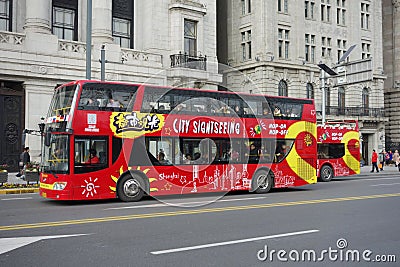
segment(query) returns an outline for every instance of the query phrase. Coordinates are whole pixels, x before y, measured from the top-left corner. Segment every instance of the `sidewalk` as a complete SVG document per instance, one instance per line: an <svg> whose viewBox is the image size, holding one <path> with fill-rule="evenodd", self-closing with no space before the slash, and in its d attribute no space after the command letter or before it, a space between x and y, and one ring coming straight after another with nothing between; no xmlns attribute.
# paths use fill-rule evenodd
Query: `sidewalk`
<svg viewBox="0 0 400 267"><path fill-rule="evenodd" d="M363 176L373 174L370 171L372 170L372 166L371 165L367 165L360 168L360 174L358 175L363 175ZM384 173L400 173L398 168L393 165L394 166L384 166L383 174ZM376 173L375 171L374 173Z"/></svg>
<svg viewBox="0 0 400 267"><path fill-rule="evenodd" d="M7 184L12 185L18 185L22 186L20 188L16 188L0 189L0 195L5 194L13 194L32 193L38 193L40 188L36 187L25 188L23 187L27 185L27 182L22 179L21 178L16 176L17 174L17 172L13 173L8 173L8 180ZM36 183L29 183L30 185Z"/></svg>

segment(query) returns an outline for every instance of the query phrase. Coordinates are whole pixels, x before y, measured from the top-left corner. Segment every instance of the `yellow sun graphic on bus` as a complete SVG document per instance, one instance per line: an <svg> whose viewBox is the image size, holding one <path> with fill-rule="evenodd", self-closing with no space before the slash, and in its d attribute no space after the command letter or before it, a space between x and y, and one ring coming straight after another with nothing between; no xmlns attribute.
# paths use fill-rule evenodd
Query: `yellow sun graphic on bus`
<svg viewBox="0 0 400 267"><path fill-rule="evenodd" d="M312 138L310 134L308 134L304 137L304 141L307 147L311 146L313 143L313 142Z"/></svg>
<svg viewBox="0 0 400 267"><path fill-rule="evenodd" d="M111 175L111 178L116 184L118 180L118 177ZM123 168L123 166L121 166L119 172L120 176L126 171ZM155 181L157 181L157 179L155 178L148 178L150 184ZM158 191L158 188L154 187L152 188L151 186L150 191L150 192L154 192ZM109 185L110 190L114 192L116 192L116 187L110 186ZM143 172L145 174L147 174L150 169L148 168L146 169L144 169ZM136 169L137 170L141 171L141 169L139 165ZM133 167L128 167L128 171L130 171L132 168Z"/></svg>

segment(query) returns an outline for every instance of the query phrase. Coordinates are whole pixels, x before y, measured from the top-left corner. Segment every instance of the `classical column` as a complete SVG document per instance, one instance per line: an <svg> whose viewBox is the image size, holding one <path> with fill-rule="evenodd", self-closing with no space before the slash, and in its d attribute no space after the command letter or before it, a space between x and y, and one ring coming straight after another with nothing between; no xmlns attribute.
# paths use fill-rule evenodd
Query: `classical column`
<svg viewBox="0 0 400 267"><path fill-rule="evenodd" d="M25 32L47 33L51 34L51 30L50 21L52 8L51 3L53 1L47 0L30 0L26 2L26 18L24 28Z"/></svg>
<svg viewBox="0 0 400 267"><path fill-rule="evenodd" d="M399 87L400 89L400 0L392 0L393 8L393 72L394 78L393 76L394 88Z"/></svg>
<svg viewBox="0 0 400 267"><path fill-rule="evenodd" d="M112 33L112 1L106 0L96 0L92 2L93 7L92 18L93 16L92 25L92 40L94 44L98 44L111 43L113 42Z"/></svg>

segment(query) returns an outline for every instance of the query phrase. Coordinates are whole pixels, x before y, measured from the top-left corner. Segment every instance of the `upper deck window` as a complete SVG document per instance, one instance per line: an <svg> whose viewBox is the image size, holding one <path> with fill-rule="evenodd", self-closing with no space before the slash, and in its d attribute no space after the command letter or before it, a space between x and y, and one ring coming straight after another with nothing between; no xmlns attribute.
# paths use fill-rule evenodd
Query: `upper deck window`
<svg viewBox="0 0 400 267"><path fill-rule="evenodd" d="M82 91L78 105L78 109L83 110L91 110L114 111L127 111L130 102L134 97L137 90L138 86L132 85L116 84L94 83L88 83L83 85Z"/></svg>
<svg viewBox="0 0 400 267"><path fill-rule="evenodd" d="M49 113L47 117L60 116L69 114L73 100L74 95L76 87L76 85L73 85L69 86L61 87L55 90L52 101L49 111Z"/></svg>
<svg viewBox="0 0 400 267"><path fill-rule="evenodd" d="M273 116L277 119L290 119L297 120L302 118L303 105L308 104L312 104L312 100L307 100L279 98L222 93L218 92L211 92L192 90L186 90L162 88L150 87L145 88L141 112L148 112L166 114L210 115L215 116L236 116L248 118L254 117L263 118L263 117L270 118Z"/></svg>

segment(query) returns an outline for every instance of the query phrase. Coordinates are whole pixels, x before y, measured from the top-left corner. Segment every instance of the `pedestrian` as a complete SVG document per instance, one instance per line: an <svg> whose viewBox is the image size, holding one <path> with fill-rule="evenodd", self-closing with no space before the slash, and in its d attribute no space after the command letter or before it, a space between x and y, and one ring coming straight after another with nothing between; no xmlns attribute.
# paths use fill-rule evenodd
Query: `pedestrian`
<svg viewBox="0 0 400 267"><path fill-rule="evenodd" d="M393 154L391 150L389 150L389 152L387 154L387 160L386 165L392 164L393 158Z"/></svg>
<svg viewBox="0 0 400 267"><path fill-rule="evenodd" d="M374 172L375 168L378 173L379 171L377 163L378 159L378 155L376 151L375 150L374 148L373 150L371 159L372 165L372 170L369 172Z"/></svg>
<svg viewBox="0 0 400 267"><path fill-rule="evenodd" d="M384 166L386 157L386 153L387 154L385 150L383 150L379 153L378 157L380 166L379 164L379 167L382 172L384 170Z"/></svg>
<svg viewBox="0 0 400 267"><path fill-rule="evenodd" d="M26 151L26 149L24 146L23 150L20 155L19 166L19 173L15 176L20 177L21 177L23 173L24 163L24 155Z"/></svg>
<svg viewBox="0 0 400 267"><path fill-rule="evenodd" d="M17 177L21 177L23 180L25 177L24 173L28 163L31 161L29 152L30 150L30 148L29 147L25 147L24 150L22 157L23 163L23 168L21 172L21 175Z"/></svg>
<svg viewBox="0 0 400 267"><path fill-rule="evenodd" d="M400 160L400 156L398 150L394 150L396 151L393 153L393 160L396 167L400 166L399 165Z"/></svg>

